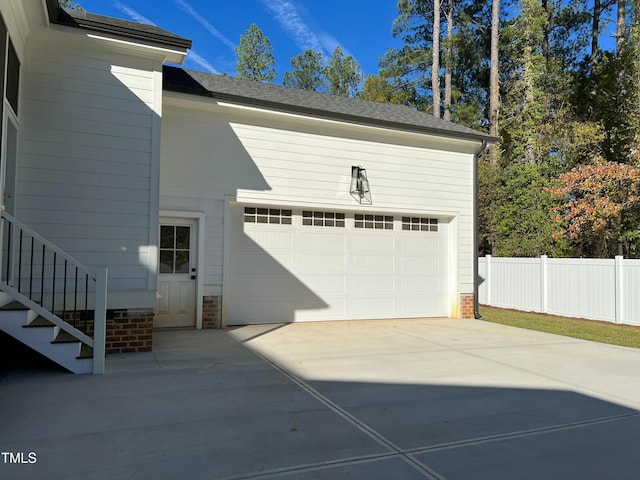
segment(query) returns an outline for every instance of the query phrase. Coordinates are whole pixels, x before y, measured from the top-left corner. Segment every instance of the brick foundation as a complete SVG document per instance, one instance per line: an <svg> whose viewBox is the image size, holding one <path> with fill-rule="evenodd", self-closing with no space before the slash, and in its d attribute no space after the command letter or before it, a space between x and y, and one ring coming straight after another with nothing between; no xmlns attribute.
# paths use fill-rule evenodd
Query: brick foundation
<svg viewBox="0 0 640 480"><path fill-rule="evenodd" d="M153 319L154 315L152 309L127 309L111 311L107 315L106 354L151 351L153 346Z"/></svg>
<svg viewBox="0 0 640 480"><path fill-rule="evenodd" d="M105 350L107 354L152 351L153 343L153 319L154 315L152 309L118 309L118 310L107 310ZM90 311L86 323L86 330L84 326L86 312L77 312L75 316L78 328L93 337L94 329L93 311ZM67 313L64 319L73 325L73 314Z"/></svg>
<svg viewBox="0 0 640 480"><path fill-rule="evenodd" d="M460 294L460 317L466 319L471 319L475 318L475 309L474 294Z"/></svg>
<svg viewBox="0 0 640 480"><path fill-rule="evenodd" d="M221 328L221 296L204 296L203 299L202 326L203 329L208 329Z"/></svg>

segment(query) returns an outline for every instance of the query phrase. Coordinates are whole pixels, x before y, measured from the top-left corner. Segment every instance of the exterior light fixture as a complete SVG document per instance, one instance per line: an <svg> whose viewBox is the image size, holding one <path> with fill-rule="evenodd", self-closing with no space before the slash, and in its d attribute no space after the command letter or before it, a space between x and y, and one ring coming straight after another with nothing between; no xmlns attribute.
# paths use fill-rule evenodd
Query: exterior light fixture
<svg viewBox="0 0 640 480"><path fill-rule="evenodd" d="M351 166L351 181L350 194L360 203L372 204L369 183L365 169L361 166Z"/></svg>

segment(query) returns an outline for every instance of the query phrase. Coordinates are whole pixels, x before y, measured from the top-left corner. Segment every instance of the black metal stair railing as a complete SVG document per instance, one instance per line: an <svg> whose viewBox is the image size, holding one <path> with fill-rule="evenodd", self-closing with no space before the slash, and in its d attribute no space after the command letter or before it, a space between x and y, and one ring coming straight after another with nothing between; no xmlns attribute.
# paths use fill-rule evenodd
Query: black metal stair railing
<svg viewBox="0 0 640 480"><path fill-rule="evenodd" d="M94 317L93 312L89 310L88 301L90 294L95 291L95 277L80 267L78 263L55 250L45 243L39 240L16 222L6 221L3 213L3 235L2 262L3 268L1 280L25 296L61 318L87 335L92 336L88 322L89 316Z"/></svg>
<svg viewBox="0 0 640 480"><path fill-rule="evenodd" d="M94 373L104 373L104 349L106 322L106 294L107 271L106 267L93 271L85 266L58 247L3 210L1 214L0 233L1 237L0 276L0 284L5 285L4 290L25 303L31 303L31 309L36 310L61 328L81 337L94 349Z"/></svg>

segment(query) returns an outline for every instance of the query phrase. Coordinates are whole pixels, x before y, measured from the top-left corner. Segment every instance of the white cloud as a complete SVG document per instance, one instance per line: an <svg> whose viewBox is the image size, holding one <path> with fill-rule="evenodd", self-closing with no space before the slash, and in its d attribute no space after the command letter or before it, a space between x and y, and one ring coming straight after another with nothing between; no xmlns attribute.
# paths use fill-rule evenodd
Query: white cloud
<svg viewBox="0 0 640 480"><path fill-rule="evenodd" d="M204 58L192 50L189 50L187 56L187 62L193 62L206 72L217 74L221 73L214 67Z"/></svg>
<svg viewBox="0 0 640 480"><path fill-rule="evenodd" d="M345 57L352 56L351 52L347 49L334 37L328 34L324 33L319 33L319 40L325 50L331 55L332 55L336 47L339 45L343 52Z"/></svg>
<svg viewBox="0 0 640 480"><path fill-rule="evenodd" d="M292 36L295 43L302 50L311 49L325 54L333 52L326 49L316 33L304 22L293 3L288 0L262 0L262 2L286 31Z"/></svg>
<svg viewBox="0 0 640 480"><path fill-rule="evenodd" d="M118 1L114 1L114 7L121 11L125 14L129 16L134 22L152 25L156 26L156 24L149 19L123 3Z"/></svg>
<svg viewBox="0 0 640 480"><path fill-rule="evenodd" d="M175 3L184 11L192 17L202 25L210 33L224 44L230 49L235 52L236 44L225 36L203 17L188 3L184 0L175 0Z"/></svg>
<svg viewBox="0 0 640 480"><path fill-rule="evenodd" d="M133 9L121 2L115 0L114 6L128 16L135 22L157 26L156 24ZM218 74L221 73L214 67L203 57L191 49L188 52L186 62L190 62L195 64L206 72ZM176 0L178 3L182 0Z"/></svg>

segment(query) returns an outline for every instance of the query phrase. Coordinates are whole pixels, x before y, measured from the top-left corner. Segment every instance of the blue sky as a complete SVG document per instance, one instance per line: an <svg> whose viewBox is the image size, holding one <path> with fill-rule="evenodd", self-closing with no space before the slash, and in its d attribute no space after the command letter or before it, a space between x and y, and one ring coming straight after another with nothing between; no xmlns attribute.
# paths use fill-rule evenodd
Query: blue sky
<svg viewBox="0 0 640 480"><path fill-rule="evenodd" d="M235 47L239 42L239 38L253 23L257 24L273 44L279 84L284 72L291 69L290 59L310 47L329 56L337 45L359 62L365 74L374 74L378 72L378 60L390 46L399 47L402 43L391 36L391 25L397 15L396 0L236 0L232 1L216 0L78 0L83 8L90 12L145 23L151 23L177 34L193 40L193 47L184 65L188 68L215 73L234 74L235 60Z"/></svg>

